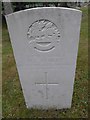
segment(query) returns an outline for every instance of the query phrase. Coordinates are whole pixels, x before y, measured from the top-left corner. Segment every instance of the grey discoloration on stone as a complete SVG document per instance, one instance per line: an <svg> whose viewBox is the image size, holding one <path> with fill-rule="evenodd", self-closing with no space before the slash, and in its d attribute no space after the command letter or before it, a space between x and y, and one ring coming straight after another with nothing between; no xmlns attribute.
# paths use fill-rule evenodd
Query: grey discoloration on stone
<svg viewBox="0 0 90 120"><path fill-rule="evenodd" d="M47 76L47 72L45 72L45 76L46 86L46 99L48 99L48 87Z"/></svg>

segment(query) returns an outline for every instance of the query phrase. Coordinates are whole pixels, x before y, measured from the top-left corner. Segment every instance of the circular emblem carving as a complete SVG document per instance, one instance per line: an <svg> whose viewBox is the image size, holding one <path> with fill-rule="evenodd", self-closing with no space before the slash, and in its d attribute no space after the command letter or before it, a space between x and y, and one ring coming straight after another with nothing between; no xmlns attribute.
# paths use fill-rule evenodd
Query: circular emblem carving
<svg viewBox="0 0 90 120"><path fill-rule="evenodd" d="M30 44L33 44L35 49L39 51L49 51L54 49L56 45L60 40L60 33L56 25L50 21L49 20L41 19L42 20L38 20L31 24L33 25L30 25L28 31L27 36Z"/></svg>

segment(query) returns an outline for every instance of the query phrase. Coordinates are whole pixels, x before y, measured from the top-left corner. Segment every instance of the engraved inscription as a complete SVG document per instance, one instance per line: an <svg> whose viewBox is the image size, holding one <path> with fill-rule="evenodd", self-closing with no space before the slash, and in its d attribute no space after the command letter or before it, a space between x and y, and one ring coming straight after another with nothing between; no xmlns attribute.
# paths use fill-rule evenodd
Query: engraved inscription
<svg viewBox="0 0 90 120"><path fill-rule="evenodd" d="M50 51L54 49L56 44L60 41L60 33L57 26L52 22L48 20L44 19L40 19L42 20L38 20L33 23L31 24L33 25L30 25L28 30L27 35L29 42L29 44L35 43L34 46L34 48L35 50L45 52Z"/></svg>

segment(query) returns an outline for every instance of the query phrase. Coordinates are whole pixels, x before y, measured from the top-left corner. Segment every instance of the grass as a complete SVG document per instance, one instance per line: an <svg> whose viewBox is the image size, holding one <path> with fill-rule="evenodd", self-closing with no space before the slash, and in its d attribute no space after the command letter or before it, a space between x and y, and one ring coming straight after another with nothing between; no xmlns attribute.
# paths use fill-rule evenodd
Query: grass
<svg viewBox="0 0 90 120"><path fill-rule="evenodd" d="M3 30L2 41L2 63L3 67L2 68L2 76L3 84L2 83L3 90L2 88L3 95L2 93L3 101L3 117L8 118L48 118L87 118L88 116L88 20L88 14L87 7L83 7L85 8L81 8L81 9L83 13L81 28L80 36L80 40L78 56L77 63L76 74L74 87L74 91L73 96L72 105L71 109L67 109L59 110L50 109L46 111L44 110L32 109L28 110L25 105L24 98L22 92L21 86L20 84L18 75L16 67L15 62L11 45L9 38L8 31L6 25L3 25L3 27L2 32Z"/></svg>

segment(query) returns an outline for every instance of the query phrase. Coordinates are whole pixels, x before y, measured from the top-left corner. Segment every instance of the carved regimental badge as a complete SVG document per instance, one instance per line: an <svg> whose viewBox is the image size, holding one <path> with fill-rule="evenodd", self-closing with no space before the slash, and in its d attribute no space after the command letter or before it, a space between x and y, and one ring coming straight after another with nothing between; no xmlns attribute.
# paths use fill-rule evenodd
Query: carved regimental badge
<svg viewBox="0 0 90 120"><path fill-rule="evenodd" d="M42 51L45 52L53 50L58 42L60 41L60 33L56 25L50 21L49 20L41 19L42 20L38 20L31 24L33 25L30 25L28 31L27 36L29 40L29 43L34 45L34 49L38 51Z"/></svg>

